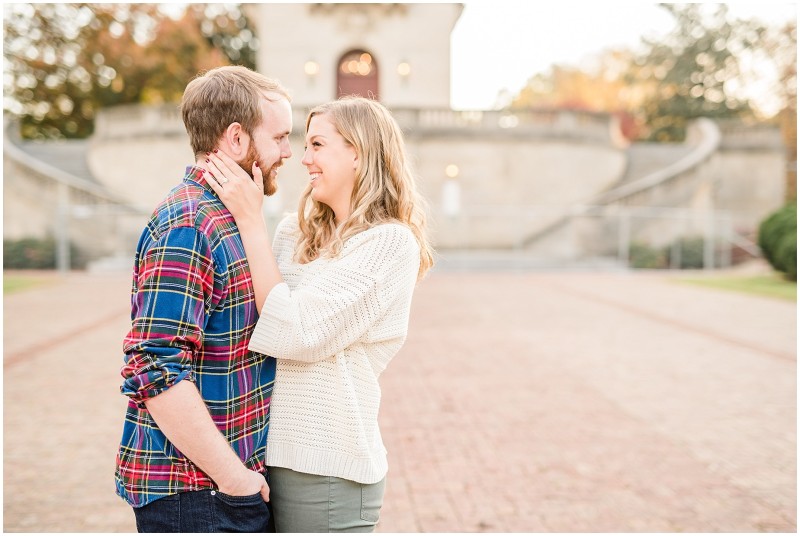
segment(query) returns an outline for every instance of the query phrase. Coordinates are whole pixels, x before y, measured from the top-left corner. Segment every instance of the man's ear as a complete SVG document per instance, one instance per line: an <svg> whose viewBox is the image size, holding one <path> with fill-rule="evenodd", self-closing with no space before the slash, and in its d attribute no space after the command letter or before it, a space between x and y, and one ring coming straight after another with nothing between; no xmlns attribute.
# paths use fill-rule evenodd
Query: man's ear
<svg viewBox="0 0 800 536"><path fill-rule="evenodd" d="M249 137L238 122L234 122L229 125L224 132L221 141L222 149L235 160L239 160L245 157L248 151L250 141Z"/></svg>

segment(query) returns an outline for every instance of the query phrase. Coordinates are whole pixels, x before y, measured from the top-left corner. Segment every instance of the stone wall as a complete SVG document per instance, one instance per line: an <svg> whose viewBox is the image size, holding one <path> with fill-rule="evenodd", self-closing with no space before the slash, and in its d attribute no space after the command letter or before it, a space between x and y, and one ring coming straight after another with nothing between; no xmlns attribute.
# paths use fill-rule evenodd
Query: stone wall
<svg viewBox="0 0 800 536"><path fill-rule="evenodd" d="M46 177L31 171L26 167L11 159L6 157L3 166L3 235L7 239L36 238L40 239L53 236L55 225L55 211L51 208L57 206L57 184Z"/></svg>
<svg viewBox="0 0 800 536"><path fill-rule="evenodd" d="M337 98L336 77L339 60L344 53L354 49L368 50L378 64L380 100L388 106L450 107L450 38L452 30L463 8L461 4L284 4L262 3L247 5L247 12L256 25L261 43L257 70L279 80L291 91L295 106L311 106ZM314 62L320 71L310 76L305 71L306 62ZM411 72L405 77L398 72L399 63L407 63Z"/></svg>
<svg viewBox="0 0 800 536"><path fill-rule="evenodd" d="M784 144L777 127L767 126L749 126L734 122L721 122L722 141L718 154L718 179L715 185L715 207L722 210L730 211L733 216L736 228L753 231L766 216L784 204L786 193L786 183L785 178L787 162Z"/></svg>
<svg viewBox="0 0 800 536"><path fill-rule="evenodd" d="M621 177L627 165L625 147L617 140L612 119L596 114L477 112L463 113L447 109L394 109L394 113L406 134L408 152L418 177L420 191L428 202L433 241L439 249L494 249L525 248L535 255L571 258L612 253L619 244L620 211L574 217L581 206L592 203ZM87 242L100 243L95 233L110 228L132 248L146 215L182 177L185 166L193 162L188 140L174 108L119 107L101 112L87 159L93 175L109 192L138 209L140 216L112 219L81 231ZM726 138L727 126L717 149L702 164L686 171L680 180L650 189L635 204L640 206L691 210L698 215L691 227L703 226L703 212L724 212L738 232L751 232L764 217L783 203L785 154L773 131L737 129L733 138ZM5 158L5 236L42 235L54 228L55 186L43 178L21 172ZM291 144L294 155L279 172L279 194L265 201L265 213L272 228L284 213L296 211L299 197L309 182L307 172L301 164L305 109L297 107ZM673 216L658 214L656 218L633 220L634 230L644 238L665 242L684 229ZM448 165L459 169L455 177L447 176ZM81 225L79 212L74 225Z"/></svg>
<svg viewBox="0 0 800 536"><path fill-rule="evenodd" d="M144 216L86 191L55 180L50 176L41 173L5 154L4 159L3 233L4 239L16 240L24 238L44 239L48 238L57 240L62 236L68 237L68 241L75 246L84 261L90 261L109 256L124 254L131 258L140 230L146 220Z"/></svg>
<svg viewBox="0 0 800 536"><path fill-rule="evenodd" d="M613 120L601 114L561 114L547 113L513 116L514 122L509 122L510 114L498 112L459 113L448 109L400 109L395 114L406 135L408 152L418 176L420 190L430 205L430 215L434 225L433 240L442 248L514 248L522 238L545 227L577 203L583 203L618 180L625 167L624 147L615 142ZM164 115L159 120L155 109L121 107L102 112L88 158L93 175L110 190L143 210L151 210L182 177L185 166L193 162L187 137L172 107L163 107ZM302 163L305 109L295 111L294 132L290 139L293 155L279 171L279 192L265 203L265 212L273 225L286 211L296 211L299 198L308 183L307 172ZM444 215L444 188L448 181L456 182L461 201L457 215ZM444 171L450 164L459 168L457 179L448 179ZM141 127L142 123L150 124L154 130L149 132ZM134 159L123 155L135 153Z"/></svg>

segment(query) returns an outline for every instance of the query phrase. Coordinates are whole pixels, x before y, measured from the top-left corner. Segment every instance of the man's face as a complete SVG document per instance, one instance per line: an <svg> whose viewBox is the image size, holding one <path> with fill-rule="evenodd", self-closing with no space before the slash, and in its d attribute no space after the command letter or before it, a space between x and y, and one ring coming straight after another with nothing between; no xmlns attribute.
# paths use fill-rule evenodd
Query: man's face
<svg viewBox="0 0 800 536"><path fill-rule="evenodd" d="M261 105L263 122L256 128L252 134L247 154L239 164L251 177L253 163L257 162L263 174L264 191L266 195L273 195L277 190L277 178L278 168L282 165L283 160L292 156L289 139L292 127L292 117L291 108L288 100L275 94L268 94L273 100L263 98Z"/></svg>

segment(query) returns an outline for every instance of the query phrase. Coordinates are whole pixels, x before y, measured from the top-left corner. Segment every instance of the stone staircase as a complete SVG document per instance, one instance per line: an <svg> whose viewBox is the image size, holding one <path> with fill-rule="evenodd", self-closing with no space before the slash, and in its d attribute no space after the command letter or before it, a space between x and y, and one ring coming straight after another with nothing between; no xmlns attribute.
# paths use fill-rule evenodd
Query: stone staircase
<svg viewBox="0 0 800 536"><path fill-rule="evenodd" d="M15 140L15 145L31 158L57 168L66 173L93 183L99 183L92 174L87 163L87 156L89 148L89 140L61 140L48 142Z"/></svg>
<svg viewBox="0 0 800 536"><path fill-rule="evenodd" d="M693 151L694 146L690 144L671 144L642 142L640 143L633 143L626 149L627 167L625 173L616 186L620 186L635 182L684 158Z"/></svg>
<svg viewBox="0 0 800 536"><path fill-rule="evenodd" d="M564 248L562 244L575 240L573 224L585 217L600 217L622 206L632 206L669 208L681 208L687 203L692 190L697 187L694 174L719 148L721 137L720 130L710 119L698 119L691 124L686 142L679 144L633 143L626 149L627 165L626 170L615 184L580 205L574 207L553 223L522 241L523 248L529 251L558 251L569 257L581 247L575 246ZM593 232L603 234L602 224Z"/></svg>
<svg viewBox="0 0 800 536"><path fill-rule="evenodd" d="M141 228L142 210L98 181L90 170L87 161L91 140L71 140L35 141L21 140L15 124L7 120L4 123L4 239L35 238L52 237L56 243L56 256L58 269L65 271L73 267L71 248L77 246L80 256L87 262L106 257L110 252L121 251L124 244L136 240L127 236L129 227Z"/></svg>

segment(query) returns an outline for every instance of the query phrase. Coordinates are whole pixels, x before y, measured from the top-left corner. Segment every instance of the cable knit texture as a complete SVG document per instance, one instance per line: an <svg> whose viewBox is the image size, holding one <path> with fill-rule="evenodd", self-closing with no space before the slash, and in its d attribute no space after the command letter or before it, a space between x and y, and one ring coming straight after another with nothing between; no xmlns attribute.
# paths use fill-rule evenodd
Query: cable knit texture
<svg viewBox="0 0 800 536"><path fill-rule="evenodd" d="M381 395L378 378L406 339L411 301L420 262L419 246L411 230L400 224L380 224L346 240L339 258L322 258L306 264L293 262L294 249L299 233L297 214L283 218L277 229L273 247L284 282L274 287L268 296L249 345L250 350L277 357L277 369L272 399L266 458L267 464L312 474L338 477L366 484L379 482L387 472L386 453L378 426L378 413Z"/></svg>

